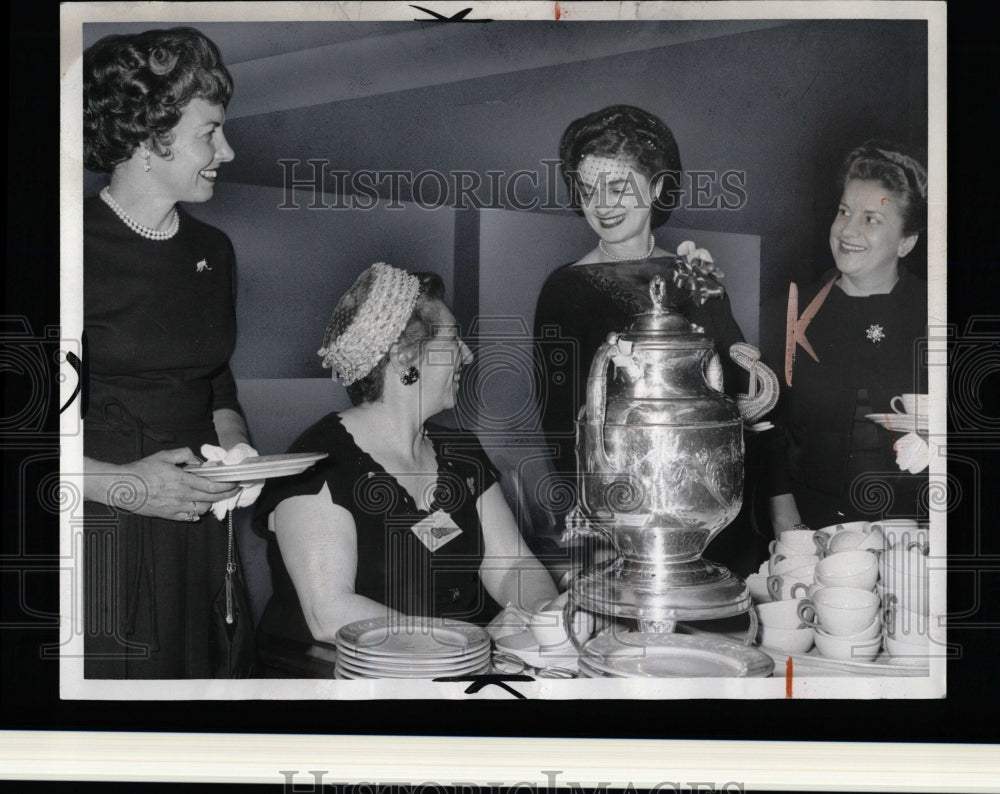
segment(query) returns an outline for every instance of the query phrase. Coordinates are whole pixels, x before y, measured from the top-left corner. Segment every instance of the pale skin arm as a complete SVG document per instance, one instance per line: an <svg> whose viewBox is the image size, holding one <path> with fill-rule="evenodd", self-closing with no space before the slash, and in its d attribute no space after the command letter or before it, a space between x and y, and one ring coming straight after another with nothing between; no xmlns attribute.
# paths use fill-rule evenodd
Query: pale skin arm
<svg viewBox="0 0 1000 794"><path fill-rule="evenodd" d="M527 611L535 611L557 600L558 592L550 574L527 547L520 533L515 520L498 484L494 483L478 500L477 508L483 528L485 551L480 570L480 576L487 591L499 605L511 604Z"/></svg>
<svg viewBox="0 0 1000 794"><path fill-rule="evenodd" d="M214 502L234 497L239 490L231 484L214 482L184 471L179 465L201 462L188 447L158 452L128 464L119 465L84 457L84 499L147 516L184 522L192 512L205 513Z"/></svg>
<svg viewBox="0 0 1000 794"><path fill-rule="evenodd" d="M793 493L778 494L771 497L769 503L770 515L775 536L784 531L793 529L798 524L802 523L799 511Z"/></svg>
<svg viewBox="0 0 1000 794"><path fill-rule="evenodd" d="M299 599L307 625L315 640L332 643L341 626L363 619L400 615L385 605L356 593L354 589L358 562L356 525L350 512L332 501L328 487L325 483L320 493L312 496L295 496L281 502L269 518L269 525L276 535L281 554Z"/></svg>
<svg viewBox="0 0 1000 794"><path fill-rule="evenodd" d="M198 464L202 461L188 447L158 452L132 463L119 465L84 457L84 499L147 516L179 521L186 521L192 512L205 513L213 503L233 497L239 492L232 484L214 482L183 471L180 467L187 464ZM228 449L240 442L248 443L247 428L242 416L232 409L220 409L213 412L213 421L222 447ZM138 494L135 502L127 497L129 493Z"/></svg>
<svg viewBox="0 0 1000 794"><path fill-rule="evenodd" d="M219 440L219 445L224 449L228 450L239 443L245 443L249 445L249 433L244 419L236 410L228 409L218 409L213 412L213 421Z"/></svg>

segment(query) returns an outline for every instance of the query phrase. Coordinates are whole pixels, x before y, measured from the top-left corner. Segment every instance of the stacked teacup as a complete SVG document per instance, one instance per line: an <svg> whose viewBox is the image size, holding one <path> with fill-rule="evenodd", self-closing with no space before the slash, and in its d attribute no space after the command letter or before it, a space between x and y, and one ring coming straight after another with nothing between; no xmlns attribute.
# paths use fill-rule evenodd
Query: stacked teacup
<svg viewBox="0 0 1000 794"><path fill-rule="evenodd" d="M821 656L839 660L861 662L871 661L879 654L882 644L881 598L876 590L879 574L879 558L885 543L882 529L865 522L852 522L823 528L816 531L815 542L821 558L815 567L815 582L801 606L799 614L806 623L815 629L815 645Z"/></svg>
<svg viewBox="0 0 1000 794"><path fill-rule="evenodd" d="M912 521L880 521L880 527L887 537L887 547L879 562L880 579L877 588L882 604L884 648L893 662L916 665L926 665L929 657L929 575L927 561L928 544L927 529Z"/></svg>
<svg viewBox="0 0 1000 794"><path fill-rule="evenodd" d="M755 602L760 630L760 645L789 653L805 653L812 649L814 630L800 615L800 607L814 581L814 572L820 559L817 555L813 531L805 528L782 531L769 547L770 556L761 566L758 573L747 577L748 587Z"/></svg>

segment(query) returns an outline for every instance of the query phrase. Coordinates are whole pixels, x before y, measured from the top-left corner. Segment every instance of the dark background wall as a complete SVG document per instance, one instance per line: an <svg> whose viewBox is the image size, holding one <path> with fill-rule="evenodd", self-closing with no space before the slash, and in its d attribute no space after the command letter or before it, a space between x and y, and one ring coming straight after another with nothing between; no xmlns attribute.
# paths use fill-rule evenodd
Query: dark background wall
<svg viewBox="0 0 1000 794"><path fill-rule="evenodd" d="M563 129L571 119L608 104L630 102L662 116L676 135L686 170L745 174L745 205L732 210L681 207L668 223L673 230L702 229L761 237L760 327L765 346L783 331L783 317L766 309L786 293L788 280L811 280L831 265L826 235L836 205L835 172L845 151L867 138L880 135L925 147L928 107L926 23L913 21L827 20L806 21L587 23L504 22L481 25L430 25L422 23L214 23L197 25L218 43L237 83L226 129L238 158L225 166L215 201L191 209L232 234L240 259L240 345L233 366L240 377L321 377L310 356L334 300L366 265L383 257L405 266L433 267L450 276L457 314L468 322L477 312L478 263L467 235L475 235L475 221L448 207L389 210L386 182L376 211L281 208L288 171L280 160L297 160L296 180L308 177L310 158L353 175L361 169L454 172L513 174L522 168L537 174L537 189L520 180L518 200L566 199L564 189L552 165ZM307 337L290 352L266 356L259 345L289 333ZM149 28L150 24L85 25L84 46L106 33ZM511 300L533 307L535 295L521 294L519 282L508 282ZM343 189L328 177L322 186L331 193ZM92 191L99 181L88 175L85 188ZM438 192L428 183L429 202Z"/></svg>

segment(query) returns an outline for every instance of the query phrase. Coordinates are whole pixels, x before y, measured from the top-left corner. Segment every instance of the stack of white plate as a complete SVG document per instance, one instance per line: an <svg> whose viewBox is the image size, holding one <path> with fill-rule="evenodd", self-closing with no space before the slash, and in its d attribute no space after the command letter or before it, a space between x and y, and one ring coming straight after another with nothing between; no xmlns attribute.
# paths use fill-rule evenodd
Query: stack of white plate
<svg viewBox="0 0 1000 794"><path fill-rule="evenodd" d="M665 633L621 633L599 635L585 643L578 662L581 677L598 678L639 678L764 677L773 674L774 662L770 657L756 649L723 637L682 635Z"/></svg>
<svg viewBox="0 0 1000 794"><path fill-rule="evenodd" d="M490 637L482 628L464 622L429 618L404 617L360 620L342 627L336 636L337 656L334 676L343 679L414 678L433 678L486 673L490 663Z"/></svg>

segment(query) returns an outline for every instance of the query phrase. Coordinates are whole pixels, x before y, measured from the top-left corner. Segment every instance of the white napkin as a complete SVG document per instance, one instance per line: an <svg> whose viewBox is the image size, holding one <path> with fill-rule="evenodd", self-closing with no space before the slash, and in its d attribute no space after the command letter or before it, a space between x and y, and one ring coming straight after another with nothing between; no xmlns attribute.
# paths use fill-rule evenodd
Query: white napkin
<svg viewBox="0 0 1000 794"><path fill-rule="evenodd" d="M228 511L235 508L248 506L253 504L260 494L264 484L265 480L260 480L240 483L241 489L239 494L226 500L215 502L212 506L212 511L219 520L224 520ZM224 464L236 464L249 457L258 456L258 452L246 443L238 443L228 450L213 445L203 444L200 451L202 456L209 461L218 461Z"/></svg>
<svg viewBox="0 0 1000 794"><path fill-rule="evenodd" d="M929 465L930 451L928 443L918 433L907 433L896 440L894 444L897 464L902 471L908 471L913 474L921 472Z"/></svg>

